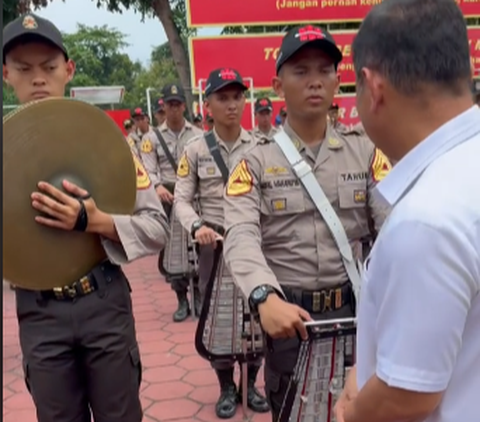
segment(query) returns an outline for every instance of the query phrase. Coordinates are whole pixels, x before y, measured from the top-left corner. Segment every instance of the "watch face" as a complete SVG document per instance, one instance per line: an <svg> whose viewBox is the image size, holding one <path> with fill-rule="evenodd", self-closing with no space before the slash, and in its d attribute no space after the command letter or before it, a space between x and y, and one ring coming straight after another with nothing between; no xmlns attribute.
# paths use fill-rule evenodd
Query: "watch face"
<svg viewBox="0 0 480 422"><path fill-rule="evenodd" d="M255 301L261 300L264 297L265 291L263 287L261 287L256 289L255 289L252 296L252 299Z"/></svg>

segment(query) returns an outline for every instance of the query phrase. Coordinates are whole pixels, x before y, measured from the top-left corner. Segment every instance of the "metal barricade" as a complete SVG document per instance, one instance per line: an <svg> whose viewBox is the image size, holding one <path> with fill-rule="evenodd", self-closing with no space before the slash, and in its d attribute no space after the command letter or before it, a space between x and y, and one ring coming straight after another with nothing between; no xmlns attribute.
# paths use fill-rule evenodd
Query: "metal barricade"
<svg viewBox="0 0 480 422"><path fill-rule="evenodd" d="M354 362L355 350L356 318L338 319L338 320L307 322L306 324L309 336L308 340L302 342L300 348L294 372L290 382L280 415L277 422L335 422L333 410L335 403L342 391L348 371Z"/></svg>

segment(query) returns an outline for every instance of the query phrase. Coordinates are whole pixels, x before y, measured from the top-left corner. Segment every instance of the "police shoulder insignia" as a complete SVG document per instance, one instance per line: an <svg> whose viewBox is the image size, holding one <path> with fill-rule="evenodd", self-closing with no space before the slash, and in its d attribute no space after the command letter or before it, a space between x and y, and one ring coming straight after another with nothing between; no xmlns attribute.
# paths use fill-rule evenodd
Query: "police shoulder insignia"
<svg viewBox="0 0 480 422"><path fill-rule="evenodd" d="M372 163L371 169L374 182L379 182L387 176L390 171L392 167L390 162L387 157L383 154L384 153L377 148L376 147Z"/></svg>
<svg viewBox="0 0 480 422"><path fill-rule="evenodd" d="M142 190L149 188L151 184L151 181L146 170L143 165L140 161L136 154L132 154L134 159L136 173L137 185L137 189Z"/></svg>
<svg viewBox="0 0 480 422"><path fill-rule="evenodd" d="M144 153L148 153L152 152L153 148L153 146L149 138L145 138L142 142L141 147L141 151Z"/></svg>
<svg viewBox="0 0 480 422"><path fill-rule="evenodd" d="M183 178L188 176L190 172L190 170L189 163L185 152L183 154L179 162L177 172L177 176Z"/></svg>
<svg viewBox="0 0 480 422"><path fill-rule="evenodd" d="M245 159L242 159L237 165L232 172L228 180L226 191L227 196L239 196L244 195L252 191L253 183L253 177L248 167L248 165Z"/></svg>

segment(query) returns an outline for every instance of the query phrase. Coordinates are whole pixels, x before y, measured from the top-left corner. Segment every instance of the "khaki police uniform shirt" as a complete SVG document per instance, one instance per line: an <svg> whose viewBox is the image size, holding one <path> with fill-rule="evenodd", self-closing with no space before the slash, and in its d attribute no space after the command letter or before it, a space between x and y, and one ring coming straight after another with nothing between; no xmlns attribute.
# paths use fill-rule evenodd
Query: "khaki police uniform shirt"
<svg viewBox="0 0 480 422"><path fill-rule="evenodd" d="M309 196L295 175L283 153L274 141L264 138L247 152L231 174L225 193L225 227L224 256L234 278L247 298L258 285L269 284L281 291L280 285L295 287L307 290L317 290L341 284L348 280L340 253L328 228ZM386 158L365 136L353 131L339 133L328 124L326 136L320 146L317 157L304 144L286 122L284 131L290 136L303 157L312 168L314 174L341 221L356 257L361 258L361 239L371 234L372 220L377 231L380 227L389 211L387 207L374 199L371 194L375 184L386 175L391 167Z"/></svg>
<svg viewBox="0 0 480 422"><path fill-rule="evenodd" d="M260 137L260 138L264 137L271 138L277 133L281 130L280 129L273 126L271 126L271 128L268 134L266 134L260 130L261 129L257 126L252 130L252 134L256 137Z"/></svg>
<svg viewBox="0 0 480 422"><path fill-rule="evenodd" d="M140 151L141 139L141 138L136 132L132 131L131 133L127 134L126 139L131 148L133 148L137 155L138 155Z"/></svg>
<svg viewBox="0 0 480 422"><path fill-rule="evenodd" d="M122 265L142 257L158 254L164 247L167 241L168 235L168 225L166 215L147 172L140 161L137 155L132 154L135 163L137 178L137 192L134 212L133 215L113 215L113 220L120 242L116 242L106 238L102 238L102 244L111 262L118 265Z"/></svg>
<svg viewBox="0 0 480 422"><path fill-rule="evenodd" d="M201 216L204 221L221 226L223 226L223 198L224 184L221 173L210 153L204 135L189 142L186 147L179 163L174 198L174 205L177 217L184 228L190 232L194 222L200 218L193 207L194 199L197 195L201 212ZM242 128L239 137L230 149L226 143L220 139L215 130L212 131L217 140L222 157L227 167L231 168L238 162L240 155L253 145L254 137Z"/></svg>
<svg viewBox="0 0 480 422"><path fill-rule="evenodd" d="M140 150L142 160L155 188L161 184L176 183L176 173L169 160L155 132L151 129L148 133L143 136ZM175 161L177 163L187 142L192 139L203 134L202 130L185 121L183 129L177 134L170 130L165 121L158 129Z"/></svg>

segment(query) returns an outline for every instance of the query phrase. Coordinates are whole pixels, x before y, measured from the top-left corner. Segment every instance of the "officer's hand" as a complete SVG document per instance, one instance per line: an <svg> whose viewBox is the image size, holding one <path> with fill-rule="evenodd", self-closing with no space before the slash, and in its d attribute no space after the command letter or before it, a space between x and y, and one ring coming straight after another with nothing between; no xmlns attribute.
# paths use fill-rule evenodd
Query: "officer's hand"
<svg viewBox="0 0 480 422"><path fill-rule="evenodd" d="M356 378L356 368L354 367L349 373L347 378L345 384L344 388L340 396L335 405L334 410L335 417L338 422L345 422L345 413L346 409L356 397L358 394L358 388Z"/></svg>
<svg viewBox="0 0 480 422"><path fill-rule="evenodd" d="M171 193L171 192L167 190L164 186L160 185L158 187L157 185L156 191L161 201L167 203L173 203L174 197Z"/></svg>
<svg viewBox="0 0 480 422"><path fill-rule="evenodd" d="M214 230L209 227L205 226L203 226L195 232L195 240L201 245L206 245L210 244L214 246L216 246L216 242L218 237L218 235Z"/></svg>
<svg viewBox="0 0 480 422"><path fill-rule="evenodd" d="M265 302L259 305L258 309L261 325L264 331L272 338L292 338L298 335L305 341L308 337L307 331L304 322L312 320L309 313L300 307L285 301L275 294L270 294Z"/></svg>
<svg viewBox="0 0 480 422"><path fill-rule="evenodd" d="M93 199L89 196L87 191L70 182L64 180L62 183L64 189L72 195L67 194L46 182L39 182L38 185L39 192L35 192L31 194L32 207L47 216L36 216L35 221L43 225L59 229L68 230L73 230L76 224L81 207L80 201L74 197L87 198L83 202L89 220L100 212L97 207Z"/></svg>

